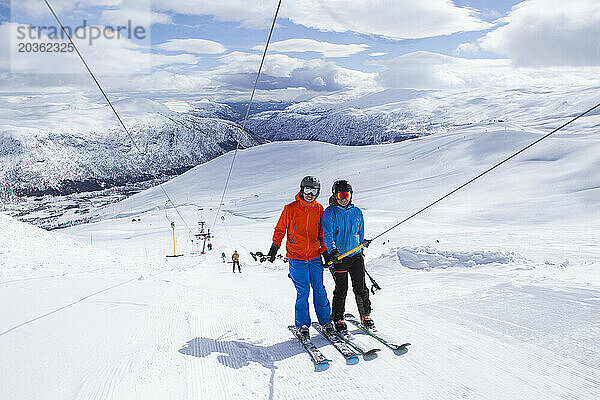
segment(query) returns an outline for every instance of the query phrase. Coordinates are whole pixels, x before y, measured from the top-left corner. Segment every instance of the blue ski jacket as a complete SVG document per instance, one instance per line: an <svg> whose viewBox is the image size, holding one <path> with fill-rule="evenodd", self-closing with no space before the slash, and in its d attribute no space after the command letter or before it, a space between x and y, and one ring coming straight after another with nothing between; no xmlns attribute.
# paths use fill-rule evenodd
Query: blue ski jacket
<svg viewBox="0 0 600 400"><path fill-rule="evenodd" d="M337 248L340 254L342 254L356 247L362 243L364 239L364 221L362 211L351 203L346 209L330 201L330 205L323 212L322 223L324 244L328 252ZM360 253L363 249L359 249L348 256Z"/></svg>

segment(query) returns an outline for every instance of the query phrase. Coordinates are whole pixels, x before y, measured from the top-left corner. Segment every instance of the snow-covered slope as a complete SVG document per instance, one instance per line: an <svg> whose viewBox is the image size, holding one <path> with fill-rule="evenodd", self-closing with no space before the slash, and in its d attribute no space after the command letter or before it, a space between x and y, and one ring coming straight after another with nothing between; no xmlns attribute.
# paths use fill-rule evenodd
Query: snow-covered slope
<svg viewBox="0 0 600 400"><path fill-rule="evenodd" d="M107 274L112 274L117 271L129 270L137 273L136 265L121 257L93 246L95 238L91 234L86 243L75 240L60 233L51 233L28 224L17 221L0 213L0 282L15 282L24 280L96 272ZM146 267L141 271L147 271Z"/></svg>
<svg viewBox="0 0 600 400"><path fill-rule="evenodd" d="M146 180L167 175L176 175L200 163L205 162L236 147L236 139L243 148L265 142L261 139L242 131L238 125L228 120L191 113L178 113L157 102L141 98L131 98L115 101L115 105L135 141L135 146L106 106L98 99L97 103L73 94L73 103L68 103L63 99L54 99L49 96L34 96L30 99L22 99L23 105L20 115L10 114L2 115L0 134L0 180L2 193L12 190L21 195L61 194L102 189L108 187ZM38 120L47 120L47 126L39 126ZM8 103L12 100L4 96L1 101ZM40 116L38 109L42 109L46 115ZM47 106L54 101L54 106Z"/></svg>
<svg viewBox="0 0 600 400"><path fill-rule="evenodd" d="M272 140L315 140L344 145L353 145L395 142L435 133L441 133L464 126L489 122L497 122L499 126L515 129L545 128L548 123L553 124L556 118L562 118L582 112L600 95L600 87L590 88L533 88L524 89L504 89L476 88L449 90L388 89L376 92L353 91L318 97L292 105L280 111L268 111L252 115L247 124L248 128L260 136Z"/></svg>
<svg viewBox="0 0 600 400"><path fill-rule="evenodd" d="M110 251L138 266L135 272L125 267L120 274L101 271L75 275L64 268L64 276L15 282L0 279L0 372L3 394L10 398L78 399L311 399L359 397L389 399L595 399L600 389L600 328L597 316L600 311L600 248L599 143L594 133L578 130L598 117L590 117L542 143L376 241L365 251L367 269L383 289L373 296L373 318L381 330L413 344L405 351L396 352L383 348L376 357L363 357L355 364L345 362L332 346L313 332L314 343L333 361L328 368L316 368L285 327L293 322L295 292L283 261L261 264L252 260L248 251L268 250L275 224L284 204L292 200L302 175L317 174L324 185L319 201L326 203L330 185L338 178L350 179L355 189L354 200L364 211L369 239L541 135L537 132L506 129L490 122L396 144L350 147L303 141L265 144L238 152L223 207L224 220L215 214L233 155L227 154L192 169L162 186L179 209L166 202L161 188L148 189L93 215L94 222L62 230L65 235ZM205 221L213 234L213 251L199 256L200 243L194 239L199 221ZM13 246L27 254L34 253L37 241L29 239L34 233L23 231ZM242 274L231 274L231 266L220 259L221 251L229 258L234 249L241 253ZM174 251L170 223L175 222L176 252L183 257L165 258ZM346 302L346 311L357 312L351 293ZM326 270L325 285L330 296L334 285ZM62 250L46 249L50 261Z"/></svg>
<svg viewBox="0 0 600 400"><path fill-rule="evenodd" d="M539 138L541 134L498 128L495 123L474 125L447 133L395 144L357 147L344 147L314 142L277 142L242 151L235 164L228 191L227 202L223 207L226 212L252 219L271 218L287 200L292 200L301 177L311 173L319 176L323 183L323 203L327 203L326 194L334 180L344 177L352 182L363 205L370 210L393 210L394 216L386 219L392 221L399 215L409 214L458 186L519 149ZM558 133L430 210L419 218L438 222L480 226L480 221L497 224L533 226L578 221L588 222L591 214L598 218L599 200L597 193L600 182L593 172L600 163L600 143L593 132L581 131L577 124ZM227 154L191 170L171 181L168 186L180 203L193 202L208 207L216 207L233 154ZM102 211L102 218L129 210L135 205L162 205L164 196L160 188L153 188ZM582 122L585 126L598 117L592 116Z"/></svg>

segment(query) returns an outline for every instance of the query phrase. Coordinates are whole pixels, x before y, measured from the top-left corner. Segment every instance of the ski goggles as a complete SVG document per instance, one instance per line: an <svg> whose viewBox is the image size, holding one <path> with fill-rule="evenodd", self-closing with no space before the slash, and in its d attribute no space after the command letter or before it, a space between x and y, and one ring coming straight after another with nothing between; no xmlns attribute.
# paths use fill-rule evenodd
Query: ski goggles
<svg viewBox="0 0 600 400"><path fill-rule="evenodd" d="M319 190L318 188L314 188L304 187L303 189L303 193L306 195L310 195L317 196L319 192Z"/></svg>
<svg viewBox="0 0 600 400"><path fill-rule="evenodd" d="M351 192L340 192L336 194L337 199L340 200L346 200L351 198Z"/></svg>

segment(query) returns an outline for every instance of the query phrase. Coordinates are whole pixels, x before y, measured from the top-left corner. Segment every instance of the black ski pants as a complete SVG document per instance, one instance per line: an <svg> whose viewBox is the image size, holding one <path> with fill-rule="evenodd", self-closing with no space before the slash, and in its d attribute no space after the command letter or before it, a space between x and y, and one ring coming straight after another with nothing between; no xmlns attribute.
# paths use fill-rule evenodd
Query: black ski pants
<svg viewBox="0 0 600 400"><path fill-rule="evenodd" d="M237 264L238 270L241 274L241 269L239 261L233 261L233 272L235 272L235 268Z"/></svg>
<svg viewBox="0 0 600 400"><path fill-rule="evenodd" d="M345 312L345 304L348 287L348 274L352 282L352 286L358 309L360 315L369 315L371 312L371 303L369 297L369 291L366 285L365 278L365 273L364 258L362 252L355 255L342 259L342 263L334 266L331 270L335 283L335 288L333 293L332 308L332 317L334 321L342 320Z"/></svg>

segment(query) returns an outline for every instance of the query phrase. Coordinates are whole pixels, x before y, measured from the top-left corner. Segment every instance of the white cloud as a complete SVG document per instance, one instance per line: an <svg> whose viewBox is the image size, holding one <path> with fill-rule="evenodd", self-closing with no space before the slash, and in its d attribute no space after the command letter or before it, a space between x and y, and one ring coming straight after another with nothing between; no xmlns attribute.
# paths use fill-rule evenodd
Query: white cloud
<svg viewBox="0 0 600 400"><path fill-rule="evenodd" d="M180 14L193 15L212 15L216 20L226 22L239 22L242 26L252 28L264 28L270 26L274 15L278 0L254 0L251 4L246 0L152 0L153 10L164 11L172 11ZM282 9L286 8L285 4Z"/></svg>
<svg viewBox="0 0 600 400"><path fill-rule="evenodd" d="M111 25L120 24L125 24L129 21L136 25L149 26L153 23L169 24L173 22L168 14L152 11L152 0L80 0L76 1L66 0L53 0L49 2L52 8L61 20L75 17L91 20L95 23L99 23ZM11 0L11 11L14 18L30 21L31 18L42 18L51 17L50 11L44 2L39 0Z"/></svg>
<svg viewBox="0 0 600 400"><path fill-rule="evenodd" d="M323 42L310 39L289 39L282 41L276 42L269 44L269 51L280 52L317 52L321 54L325 57L329 57L333 58L338 57L346 57L356 53L364 51L370 47L365 44L336 44L327 42ZM252 49L259 50L263 50L264 46L256 46Z"/></svg>
<svg viewBox="0 0 600 400"><path fill-rule="evenodd" d="M150 55L150 59L152 67L171 66L175 64L179 64L194 65L198 63L198 59L196 56L189 54L183 54L171 56L153 53Z"/></svg>
<svg viewBox="0 0 600 400"><path fill-rule="evenodd" d="M598 85L596 76L600 75L600 68L563 67L543 68L522 68L514 67L509 59L467 59L426 52L413 52L383 63L386 68L377 75L377 82L387 88L447 89L460 88L473 88L477 87L486 88L530 88L535 86L552 87L563 85Z"/></svg>
<svg viewBox="0 0 600 400"><path fill-rule="evenodd" d="M172 39L160 44L153 46L153 48L170 51L183 51L198 54L221 54L225 52L226 48L218 42L201 39L189 38L191 39Z"/></svg>
<svg viewBox="0 0 600 400"><path fill-rule="evenodd" d="M288 18L294 23L321 30L339 32L353 31L358 33L379 35L394 39L409 39L451 34L457 32L487 29L492 25L480 19L476 11L470 8L456 7L451 0L431 0L425 1L403 0L297 0L284 2L280 11L280 18ZM249 8L247 0L153 0L153 6L155 10L165 11L169 10L184 14L213 15L216 20L238 22L247 27L264 28L270 26L278 0L255 0Z"/></svg>
<svg viewBox="0 0 600 400"><path fill-rule="evenodd" d="M219 58L222 64L217 71L220 74L233 74L237 73L246 74L256 74L261 61L262 55L241 52L236 51L228 54L224 55ZM305 62L299 59L280 54L273 54L266 57L264 63L262 72L268 75L276 77L289 77L292 71L302 67Z"/></svg>
<svg viewBox="0 0 600 400"><path fill-rule="evenodd" d="M152 23L169 24L173 23L171 17L167 14L163 13L153 12L149 9L143 8L138 9L132 8L127 9L114 9L103 10L100 17L100 22L106 25L127 25L130 21L133 25L149 27Z"/></svg>
<svg viewBox="0 0 600 400"><path fill-rule="evenodd" d="M403 0L296 0L283 2L280 12L280 18L287 18L297 24L321 30L338 32L353 31L358 33L379 35L395 39L418 38L451 34L456 32L486 29L491 25L482 20L476 11L467 7L458 7L450 0L431 0L425 1ZM76 2L68 0L53 0L52 5L59 15L76 11L80 13L91 12L97 7L111 7L118 6L126 10L154 10L153 23L170 23L170 17L162 12L169 11L190 15L212 15L217 21L238 22L243 26L263 29L269 27L272 21L278 0L254 0L251 5L246 0L80 0ZM19 6L19 10L35 17L48 16L48 11L44 3L38 0L13 0L12 3Z"/></svg>
<svg viewBox="0 0 600 400"><path fill-rule="evenodd" d="M163 71L158 71L148 75L144 75L132 76L131 80L127 82L125 88L131 90L147 91L149 87L153 90L184 92L189 91L197 91L201 89L207 90L211 88L211 78L201 73L188 73L184 74L175 72ZM116 80L107 82L108 86L118 89L123 88L123 83Z"/></svg>
<svg viewBox="0 0 600 400"><path fill-rule="evenodd" d="M386 69L380 72L377 79L386 87L397 88L445 88L462 87L466 86L466 81L459 75L451 72L450 67L457 63L452 57L426 52L415 52L395 58L385 63Z"/></svg>
<svg viewBox="0 0 600 400"><path fill-rule="evenodd" d="M487 29L491 25L479 18L473 9L457 7L449 0L433 0L425 1L403 0L388 1L384 0L369 1L359 0L305 0L291 2L286 15L295 23L322 30L339 32L350 31L366 34L375 34L394 39L410 39L452 34L456 32Z"/></svg>
<svg viewBox="0 0 600 400"><path fill-rule="evenodd" d="M162 13L152 12L151 16L151 20L152 24L173 24L172 17L167 14Z"/></svg>
<svg viewBox="0 0 600 400"><path fill-rule="evenodd" d="M125 38L108 40L109 39L98 39L89 44L89 39L92 26L88 26L85 30L81 30L81 38L85 33L85 39L78 39L74 35L73 39L92 71L96 74L124 74L149 73L152 67L169 65L182 63L192 65L198 62L197 58L190 54L182 54L173 56L150 53L147 48L140 46ZM68 52L18 52L19 43L28 43L32 44L47 43L67 44L67 40L53 40L42 34L40 40L25 39L21 40L14 40L19 37L15 30L22 24L14 23L5 23L0 25L0 54L6 55L0 64L1 69L15 72L35 75L60 74L81 74L88 75L86 69L74 51Z"/></svg>
<svg viewBox="0 0 600 400"><path fill-rule="evenodd" d="M276 90L290 88L303 88L316 91L330 91L358 87L373 87L377 85L374 80L375 74L365 73L340 67L334 63L317 59L311 60L303 60L280 54L274 54L266 57L258 87L267 90ZM260 63L261 55L238 52L233 52L219 58L223 65L213 71L215 84L229 86L233 88L244 89L251 88L256 78L257 69Z"/></svg>
<svg viewBox="0 0 600 400"><path fill-rule="evenodd" d="M489 33L480 40L479 44L483 49L510 57L516 65L525 66L585 66L600 65L600 48L598 40L600 36L600 3L596 0L526 0L514 7L507 17L500 20L506 24Z"/></svg>
<svg viewBox="0 0 600 400"><path fill-rule="evenodd" d="M368 55L372 57L377 57L389 54L386 52L375 52L373 53L369 53Z"/></svg>
<svg viewBox="0 0 600 400"><path fill-rule="evenodd" d="M211 71L194 70L198 57L188 53L175 55L155 54L128 40L97 40L91 47L84 41L76 41L90 67L107 91L122 90L146 91L151 90L176 91L199 91L232 95L247 94L254 83L262 55L239 52L233 52L218 57L219 65ZM343 89L376 87L375 74L351 70L320 59L304 60L281 54L271 54L266 58L259 84L259 93L265 96L281 96L288 98L311 92L329 92ZM63 53L41 58L40 54L14 60L20 73L4 73L0 82L3 90L30 88L43 91L73 87L94 91L94 87L84 67L75 53ZM0 52L8 55L11 31L17 24L6 23L0 25ZM9 57L1 57L0 68L6 71L10 69ZM149 72L157 67L163 70Z"/></svg>
<svg viewBox="0 0 600 400"><path fill-rule="evenodd" d="M77 1L63 0L51 0L49 2L52 8L58 15L61 19L61 14L76 10L80 11L94 6L99 7L105 6L106 7L112 6L112 7L120 5L121 1L109 0L81 0ZM45 17L49 16L50 11L44 1L34 0L11 0L11 11L12 15L17 15L21 17L29 16L35 18ZM147 9L150 10L150 4L149 0L138 0L138 3L143 2L148 5Z"/></svg>
<svg viewBox="0 0 600 400"><path fill-rule="evenodd" d="M470 43L468 42L466 43L462 43L458 45L456 50L455 53L459 55L471 55L476 54L478 53L480 49L478 45L474 43Z"/></svg>

